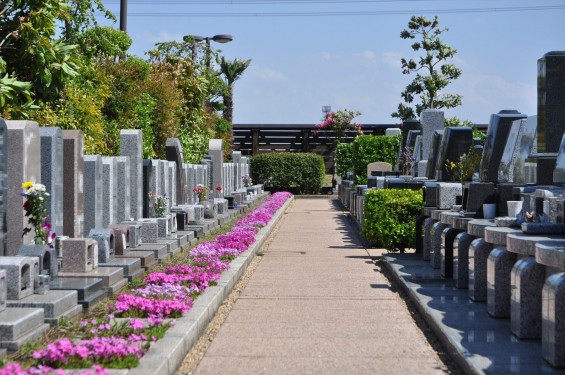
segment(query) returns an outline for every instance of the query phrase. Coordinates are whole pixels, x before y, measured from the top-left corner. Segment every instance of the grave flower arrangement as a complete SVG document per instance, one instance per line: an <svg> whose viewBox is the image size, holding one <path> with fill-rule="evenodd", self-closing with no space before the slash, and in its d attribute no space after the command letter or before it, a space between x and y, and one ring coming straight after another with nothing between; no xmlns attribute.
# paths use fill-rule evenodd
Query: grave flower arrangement
<svg viewBox="0 0 565 375"><path fill-rule="evenodd" d="M345 136L347 130L354 129L358 135L363 135L360 123L353 123L354 118L361 115L362 112L344 109L336 112L329 112L325 114L322 122L315 125L314 133L318 134L320 130L332 130L335 135L335 143L339 144Z"/></svg>
<svg viewBox="0 0 565 375"><path fill-rule="evenodd" d="M200 184L199 184L191 191L198 196L198 200L201 201L206 200L208 197L208 190L209 190L207 186Z"/></svg>
<svg viewBox="0 0 565 375"><path fill-rule="evenodd" d="M252 183L252 179L250 175L243 175L242 178L242 180L244 187L251 187L253 182Z"/></svg>
<svg viewBox="0 0 565 375"><path fill-rule="evenodd" d="M169 206L169 202L168 197L155 194L153 192L149 192L148 195L150 201L153 201L153 205L156 217L160 218L164 216L167 210L168 204Z"/></svg>
<svg viewBox="0 0 565 375"><path fill-rule="evenodd" d="M25 197L25 201L23 208L25 212L25 216L28 217L28 221L31 226L23 229L22 237L34 230L35 234L34 240L35 244L47 244L52 245L56 236L55 232L51 232L51 225L48 221L47 208L47 204L46 197L50 196L46 191L45 185L34 182L30 180L23 183L21 196Z"/></svg>

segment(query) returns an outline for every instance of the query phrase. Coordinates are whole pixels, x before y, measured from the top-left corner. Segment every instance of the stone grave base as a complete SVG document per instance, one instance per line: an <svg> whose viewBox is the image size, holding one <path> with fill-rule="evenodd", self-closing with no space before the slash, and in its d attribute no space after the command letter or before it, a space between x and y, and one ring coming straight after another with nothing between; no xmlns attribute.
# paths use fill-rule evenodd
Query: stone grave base
<svg viewBox="0 0 565 375"><path fill-rule="evenodd" d="M165 244L167 247L167 251L170 255L171 257L179 253L180 253L181 249L178 239L174 238L159 238L157 241L158 244Z"/></svg>
<svg viewBox="0 0 565 375"><path fill-rule="evenodd" d="M102 298L107 296L108 292L107 290L103 288L103 280L100 278L72 277L57 277L51 281L50 286L51 290L77 290L78 302L85 308L89 308Z"/></svg>
<svg viewBox="0 0 565 375"><path fill-rule="evenodd" d="M75 277L98 278L102 279L103 284L103 288L107 290L112 294L116 294L126 286L128 281L124 276L122 268L110 267L99 267L89 272L60 272L59 275L60 278L71 277Z"/></svg>
<svg viewBox="0 0 565 375"><path fill-rule="evenodd" d="M168 253L168 248L166 244L152 243L144 243L131 250L140 251L152 251L156 260L160 263L163 260L170 258L170 253Z"/></svg>
<svg viewBox="0 0 565 375"><path fill-rule="evenodd" d="M158 264L155 258L155 253L152 251L148 251L136 250L137 248L132 249L127 249L123 255L116 255L113 257L117 259L122 258L138 258L141 262L141 268L145 271L147 271L154 266Z"/></svg>
<svg viewBox="0 0 565 375"><path fill-rule="evenodd" d="M124 277L126 277L128 281L137 280L143 279L144 274L144 270L141 266L141 259L137 258L116 258L112 257L108 262L98 264L99 267L121 267L123 270Z"/></svg>
<svg viewBox="0 0 565 375"><path fill-rule="evenodd" d="M7 300L7 306L13 308L17 307L21 308L25 307L30 308L40 308L44 310L44 315L45 323L49 323L51 326L58 325L60 317L72 318L80 314L83 309L82 305L78 304L78 295L76 291L72 290L51 290L46 294L35 294L20 300Z"/></svg>
<svg viewBox="0 0 565 375"><path fill-rule="evenodd" d="M18 350L26 343L37 339L42 336L45 331L49 328L49 324L44 323L44 314L41 308L16 307L14 308L8 308L0 313L0 347L12 351Z"/></svg>

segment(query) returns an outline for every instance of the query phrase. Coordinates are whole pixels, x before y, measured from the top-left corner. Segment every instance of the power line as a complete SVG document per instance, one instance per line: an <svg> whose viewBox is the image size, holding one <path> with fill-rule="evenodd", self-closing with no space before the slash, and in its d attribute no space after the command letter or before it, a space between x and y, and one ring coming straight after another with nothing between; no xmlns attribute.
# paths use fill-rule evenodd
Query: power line
<svg viewBox="0 0 565 375"><path fill-rule="evenodd" d="M326 3L337 4L368 3L391 3L414 2L450 1L453 2L453 0L206 0L165 0L163 1L159 1L159 4L206 4L237 5L260 4L264 5L279 4L317 4L319 3L324 4ZM133 4L137 3L142 4L155 4L155 0L129 0L129 2ZM110 0L106 3L118 3L120 0ZM553 0L557 2L561 0Z"/></svg>
<svg viewBox="0 0 565 375"><path fill-rule="evenodd" d="M394 15L417 14L424 14L428 13L439 14L472 13L518 12L531 11L565 10L565 5L558 5L556 6L534 6L512 7L495 7L444 9L412 10L370 11L372 10L360 11L344 11L322 12L318 11L300 12L255 12L221 13L217 12L209 13L203 12L199 13L179 12L172 13L140 12L130 12L127 16L138 17L153 17L157 16L168 17L183 17L206 18L220 17L224 18L255 17L319 17L342 16L377 16Z"/></svg>

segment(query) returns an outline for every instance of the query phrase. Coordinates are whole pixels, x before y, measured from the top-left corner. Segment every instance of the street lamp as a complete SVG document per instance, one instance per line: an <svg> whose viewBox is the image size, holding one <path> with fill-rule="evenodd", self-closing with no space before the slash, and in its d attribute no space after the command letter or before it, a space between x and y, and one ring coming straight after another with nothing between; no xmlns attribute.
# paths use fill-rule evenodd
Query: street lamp
<svg viewBox="0 0 565 375"><path fill-rule="evenodd" d="M232 35L224 34L220 34L210 37L204 37L196 35L188 35L183 37L184 42L192 42L192 58L194 59L196 52L196 44L205 41L206 43L206 67L210 68L210 40L220 43L227 43L232 41L233 39Z"/></svg>

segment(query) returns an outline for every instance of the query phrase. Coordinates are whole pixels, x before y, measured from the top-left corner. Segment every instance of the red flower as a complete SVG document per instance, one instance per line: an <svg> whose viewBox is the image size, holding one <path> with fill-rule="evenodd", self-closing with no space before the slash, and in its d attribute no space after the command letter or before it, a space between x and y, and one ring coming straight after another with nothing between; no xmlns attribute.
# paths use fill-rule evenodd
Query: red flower
<svg viewBox="0 0 565 375"><path fill-rule="evenodd" d="M222 189L222 187L221 186L217 186L216 189L217 191L221 191Z"/></svg>

